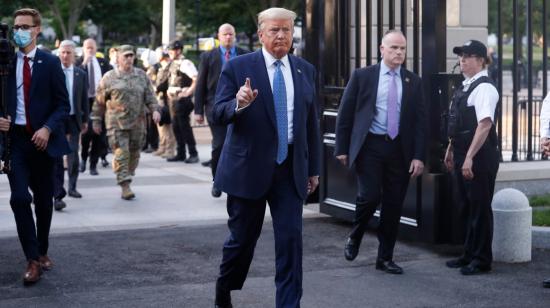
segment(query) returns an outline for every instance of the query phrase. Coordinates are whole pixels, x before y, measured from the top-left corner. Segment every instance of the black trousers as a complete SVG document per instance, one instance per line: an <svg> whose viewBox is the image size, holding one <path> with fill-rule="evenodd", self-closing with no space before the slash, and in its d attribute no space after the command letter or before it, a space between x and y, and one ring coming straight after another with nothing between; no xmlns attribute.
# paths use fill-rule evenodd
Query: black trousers
<svg viewBox="0 0 550 308"><path fill-rule="evenodd" d="M54 160L44 151L38 151L31 140L31 135L25 132L25 126L14 125L11 131L11 171L8 175L11 190L10 203L14 215L20 242L27 260L37 260L40 255L46 255L49 247L49 236L53 207L53 168ZM32 213L31 202L35 205L34 213L36 217L36 224Z"/></svg>
<svg viewBox="0 0 550 308"><path fill-rule="evenodd" d="M100 157L105 158L108 150L108 143L106 135L106 129L104 121L102 121L102 131L98 136L93 130L92 122L91 119L88 123L88 129L86 133L81 135L81 146L82 144L81 157L82 161L86 162L89 155L90 161L90 168L96 167L98 161ZM90 107L94 103L94 99L89 99Z"/></svg>
<svg viewBox="0 0 550 308"><path fill-rule="evenodd" d="M377 235L379 242L378 259L387 261L392 260L403 204L409 180L408 166L403 157L401 143L398 136L394 141L383 135L376 135L369 133L356 161L356 170L358 182L358 192L356 206L356 213L352 231L349 237L361 241L369 220L370 220L379 204L381 204L380 222L377 231Z"/></svg>
<svg viewBox="0 0 550 308"><path fill-rule="evenodd" d="M146 138L143 150L147 149L149 146L154 149L157 149L159 145L159 137L158 133L157 126L154 122L150 113L148 113L146 117Z"/></svg>
<svg viewBox="0 0 550 308"><path fill-rule="evenodd" d="M79 156L78 154L79 148L80 130L77 122L74 116L70 116L65 127L66 127L66 132L69 136L69 145L72 151L67 156L67 160L68 166L67 170L69 182L68 186L69 190L76 190L76 185L79 173ZM54 199L59 200L63 199L66 195L66 191L64 188L64 175L63 158L61 157L54 158Z"/></svg>
<svg viewBox="0 0 550 308"><path fill-rule="evenodd" d="M196 147L196 142L194 137L192 128L190 124L190 115L193 109L192 107L193 105L191 101L184 99L174 102L176 104L173 109L174 111L172 114L172 129L173 129L177 144L177 155L180 157L186 157L186 146L190 156L197 156L198 154Z"/></svg>
<svg viewBox="0 0 550 308"><path fill-rule="evenodd" d="M492 259L493 215L491 205L494 192L495 183L499 165L499 156L496 148L487 145L486 143L478 152L473 160L473 168L474 178L471 180L466 180L462 175L461 169L465 159L465 155L468 149L467 147L459 148L455 147L453 153L455 165L454 167L457 186L456 195L457 199L462 206L464 213L466 235L463 258L469 261L475 261L479 264L484 265L491 265Z"/></svg>
<svg viewBox="0 0 550 308"><path fill-rule="evenodd" d="M227 131L227 126L223 125L210 124L211 122L208 123L211 131L212 137L212 141L211 164L211 168L213 179L215 176L219 159L220 158Z"/></svg>

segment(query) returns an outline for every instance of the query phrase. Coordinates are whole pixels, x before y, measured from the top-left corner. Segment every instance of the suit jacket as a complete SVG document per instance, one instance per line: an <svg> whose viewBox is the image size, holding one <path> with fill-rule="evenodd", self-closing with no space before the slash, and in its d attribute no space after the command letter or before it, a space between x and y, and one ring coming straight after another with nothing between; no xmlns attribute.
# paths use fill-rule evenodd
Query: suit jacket
<svg viewBox="0 0 550 308"><path fill-rule="evenodd" d="M74 66L73 81L73 97L74 109L79 132L82 126L82 123L87 123L89 119L89 112L88 87L88 78L86 72L80 68Z"/></svg>
<svg viewBox="0 0 550 308"><path fill-rule="evenodd" d="M215 124L229 126L216 173L215 186L230 195L250 199L258 199L265 195L270 187L275 169L278 141L274 101L264 58L261 50L230 59L223 68L218 84L213 112L213 120ZM290 54L289 57L294 86L294 103L293 126L294 142L293 161L293 175L297 195L304 199L307 195L307 184L308 176L314 176L319 174L320 139L316 105L315 70L311 64ZM246 78L250 78L252 89L258 89L259 93L254 102L237 113L235 109L237 105L236 94L241 86L245 84Z"/></svg>
<svg viewBox="0 0 550 308"><path fill-rule="evenodd" d="M213 106L215 101L215 95L218 82L222 67L221 52L220 48L214 48L212 50L202 53L200 57L199 69L195 92L195 102L194 113L200 115L206 114L209 124L212 120L211 115ZM236 53L238 56L249 52L236 46Z"/></svg>
<svg viewBox="0 0 550 308"><path fill-rule="evenodd" d="M69 146L65 136L65 129L64 124L69 114L70 108L67 91L65 83L65 76L62 70L60 60L56 57L37 48L33 63L31 83L29 109L30 127L35 131L45 126L51 130L49 139L46 150L49 155L53 157L61 156L70 152ZM16 117L17 96L16 73L16 64L17 59L15 57L9 76L8 113L14 121Z"/></svg>
<svg viewBox="0 0 550 308"><path fill-rule="evenodd" d="M107 72L113 68L106 59L102 58L97 58L100 68L102 77L106 72ZM88 73L87 66L88 65L83 65L83 57L79 57L75 62L75 66L77 66L81 68L84 72Z"/></svg>
<svg viewBox="0 0 550 308"><path fill-rule="evenodd" d="M349 167L353 166L368 133L376 112L376 102L380 68L380 64L355 70L347 85L341 100L336 125L336 140L335 155L348 155ZM426 109L423 98L423 91L420 77L402 67L400 72L402 85L402 97L400 113L399 134L405 160L409 162L413 159L424 161L426 152L427 118Z"/></svg>

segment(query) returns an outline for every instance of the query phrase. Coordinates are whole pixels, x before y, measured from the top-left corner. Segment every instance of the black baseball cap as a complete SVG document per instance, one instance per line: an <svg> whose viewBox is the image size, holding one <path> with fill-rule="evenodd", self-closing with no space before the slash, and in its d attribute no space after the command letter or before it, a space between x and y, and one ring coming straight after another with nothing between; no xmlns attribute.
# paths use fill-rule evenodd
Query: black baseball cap
<svg viewBox="0 0 550 308"><path fill-rule="evenodd" d="M487 57L487 49L485 45L481 42L477 40L470 40L466 42L461 46L458 46L453 48L453 53L459 55L460 55L464 54L477 56L486 59Z"/></svg>
<svg viewBox="0 0 550 308"><path fill-rule="evenodd" d="M178 49L182 49L183 47L182 43L178 40L172 40L168 45L167 49L172 49L170 50Z"/></svg>

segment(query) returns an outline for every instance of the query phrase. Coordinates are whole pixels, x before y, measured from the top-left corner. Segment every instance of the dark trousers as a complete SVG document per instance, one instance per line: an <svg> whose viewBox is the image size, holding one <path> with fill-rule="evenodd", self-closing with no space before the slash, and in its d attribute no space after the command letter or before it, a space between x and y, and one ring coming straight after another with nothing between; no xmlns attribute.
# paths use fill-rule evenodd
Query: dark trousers
<svg viewBox="0 0 550 308"><path fill-rule="evenodd" d="M46 255L48 250L48 243L53 207L53 159L44 151L37 151L31 140L31 135L26 133L24 126L15 125L12 129L11 137L11 171L8 175L11 192L10 203L15 219L18 235L27 260L37 260L40 255ZM35 204L36 226L31 206L31 202Z"/></svg>
<svg viewBox="0 0 550 308"><path fill-rule="evenodd" d="M68 186L69 190L76 190L76 185L79 173L79 154L78 156L79 147L80 131L77 123L73 116L71 116L66 125L66 131L69 136L69 145L72 151L67 156L67 170L69 182ZM59 200L63 199L66 195L66 192L64 188L64 169L62 156L54 159L55 160L54 167L54 199Z"/></svg>
<svg viewBox="0 0 550 308"><path fill-rule="evenodd" d="M392 260L404 199L409 181L408 166L403 157L401 143L399 137L394 140L390 140L384 135L376 135L369 133L356 161L356 170L358 182L358 193L356 207L356 215L350 237L360 241L366 229L368 222L375 212L378 205L381 204L380 221L377 231L377 235L379 242L378 259L387 261Z"/></svg>
<svg viewBox="0 0 550 308"><path fill-rule="evenodd" d="M227 131L227 126L223 125L210 124L211 122L208 123L211 131L212 137L212 141L211 164L211 168L213 179L215 176L219 159L220 158Z"/></svg>
<svg viewBox="0 0 550 308"><path fill-rule="evenodd" d="M454 153L455 167L454 175L457 181L457 197L461 205L463 206L466 226L466 235L463 258L469 261L475 261L482 265L491 265L492 259L493 215L491 205L494 192L495 183L499 165L499 157L496 149L485 145L478 152L474 158L472 169L475 177L471 180L466 180L462 175L461 169L464 161L467 148L461 149L455 149Z"/></svg>
<svg viewBox="0 0 550 308"><path fill-rule="evenodd" d="M177 155L180 157L186 157L186 146L190 156L197 156L198 154L196 147L196 142L194 137L192 128L190 124L190 115L191 111L183 110L176 110L172 119L172 126L177 143Z"/></svg>
<svg viewBox="0 0 550 308"><path fill-rule="evenodd" d="M143 149L144 150L150 147L153 149L157 149L159 145L159 136L157 126L154 122L150 113L148 113L146 117L147 126L146 127L146 138L145 143Z"/></svg>
<svg viewBox="0 0 550 308"><path fill-rule="evenodd" d="M227 199L227 210L229 215L228 226L231 233L224 244L223 255L218 283L225 290L238 290L242 288L252 260L256 243L260 235L263 223L266 206L266 200L269 205L273 223L276 259L276 274L275 279L276 289L276 307L299 307L302 294L302 218L303 200L297 195L293 178L292 164L289 159L276 169L271 187L265 196L257 200L251 200L229 195ZM291 152L288 157L292 157Z"/></svg>
<svg viewBox="0 0 550 308"><path fill-rule="evenodd" d="M81 143L82 147L81 154L81 158L84 163L86 162L89 155L90 159L90 167L95 168L100 157L105 158L108 150L108 144L106 134L106 129L104 121L102 121L102 131L98 136L94 131L91 119L88 123L88 129L86 133L81 135ZM90 107L94 103L94 99L92 97L89 101Z"/></svg>

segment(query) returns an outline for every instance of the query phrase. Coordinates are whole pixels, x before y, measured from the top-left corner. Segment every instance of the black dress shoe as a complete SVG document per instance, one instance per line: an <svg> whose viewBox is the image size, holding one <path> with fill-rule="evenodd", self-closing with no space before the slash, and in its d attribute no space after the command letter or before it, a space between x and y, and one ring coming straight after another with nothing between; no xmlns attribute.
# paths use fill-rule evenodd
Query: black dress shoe
<svg viewBox="0 0 550 308"><path fill-rule="evenodd" d="M462 275L475 275L487 273L491 271L491 266L489 265L484 265L477 263L479 262L472 261L471 263L461 268L460 271Z"/></svg>
<svg viewBox="0 0 550 308"><path fill-rule="evenodd" d="M109 164L107 160L106 159L102 159L101 163L102 165L102 167L107 168L105 167L109 166Z"/></svg>
<svg viewBox="0 0 550 308"><path fill-rule="evenodd" d="M357 257L359 248L360 246L360 240L356 240L348 237L345 247L344 253L346 260L351 261L352 261Z"/></svg>
<svg viewBox="0 0 550 308"><path fill-rule="evenodd" d="M219 198L221 196L222 192L220 190L213 186L211 191L211 195L215 198Z"/></svg>
<svg viewBox="0 0 550 308"><path fill-rule="evenodd" d="M168 162L172 162L185 161L185 157L179 156L173 156L175 157L167 158L166 161Z"/></svg>
<svg viewBox="0 0 550 308"><path fill-rule="evenodd" d="M403 274L403 269L392 261L389 261L377 260L376 265L376 269L379 270L387 272L385 273L396 274Z"/></svg>
<svg viewBox="0 0 550 308"><path fill-rule="evenodd" d="M197 155L193 155L195 156L191 156L186 159L185 160L184 162L188 164L197 163L199 162L199 159Z"/></svg>
<svg viewBox="0 0 550 308"><path fill-rule="evenodd" d="M75 198L82 198L82 196L78 191L74 190L69 190L68 193L69 196Z"/></svg>
<svg viewBox="0 0 550 308"><path fill-rule="evenodd" d="M446 262L446 266L450 268L460 268L465 266L469 264L472 261L469 261L461 257L461 258L450 260Z"/></svg>
<svg viewBox="0 0 550 308"><path fill-rule="evenodd" d="M550 278L548 279L543 280L543 282L542 283L544 288L550 288Z"/></svg>
<svg viewBox="0 0 550 308"><path fill-rule="evenodd" d="M230 290L223 289L217 281L216 286L215 308L232 308Z"/></svg>
<svg viewBox="0 0 550 308"><path fill-rule="evenodd" d="M81 172L81 173L85 172L86 168L86 162L84 161L80 161L79 166L79 172Z"/></svg>
<svg viewBox="0 0 550 308"><path fill-rule="evenodd" d="M58 199L60 200L54 200L54 208L56 211L60 211L66 207L66 203L62 200Z"/></svg>
<svg viewBox="0 0 550 308"><path fill-rule="evenodd" d="M95 175L99 175L99 174L96 168L94 167L95 168L90 167L90 175L97 176Z"/></svg>
<svg viewBox="0 0 550 308"><path fill-rule="evenodd" d="M211 165L211 160L207 160L209 161L205 161L200 164L204 167L210 167Z"/></svg>

